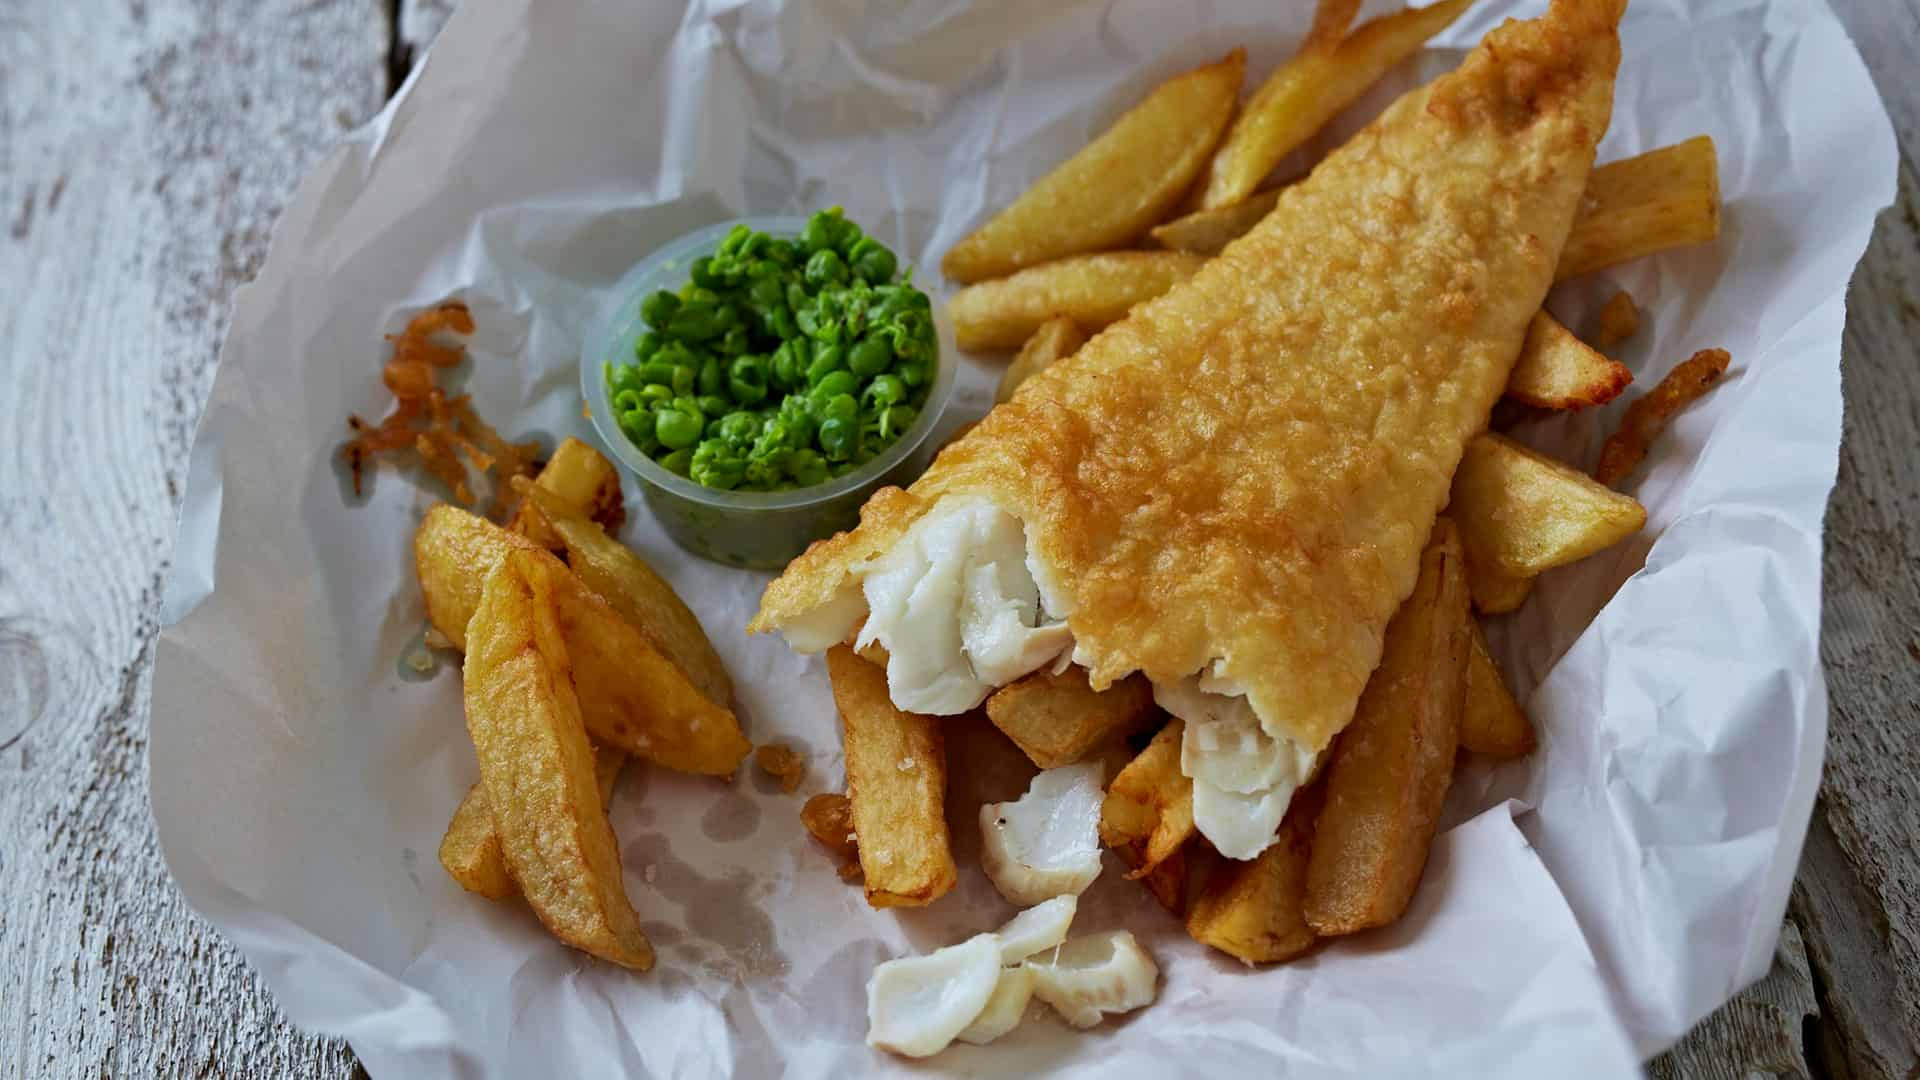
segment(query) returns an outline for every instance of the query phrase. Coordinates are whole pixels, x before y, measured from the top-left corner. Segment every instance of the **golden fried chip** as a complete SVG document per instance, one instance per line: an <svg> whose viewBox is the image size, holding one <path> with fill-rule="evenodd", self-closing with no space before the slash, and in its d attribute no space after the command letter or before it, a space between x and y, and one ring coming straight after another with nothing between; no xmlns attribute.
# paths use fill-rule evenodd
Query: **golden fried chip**
<svg viewBox="0 0 1920 1080"><path fill-rule="evenodd" d="M582 515L599 524L611 534L619 529L626 517L619 474L611 461L594 448L574 437L563 440L532 482L537 487L551 494ZM530 504L523 501L510 527L550 550L562 552L565 545Z"/></svg>
<svg viewBox="0 0 1920 1080"><path fill-rule="evenodd" d="M556 494L535 486L528 490L528 500L563 545L570 567L583 584L606 600L624 618L644 633L716 705L731 707L734 691L726 668L699 621L671 586L641 557Z"/></svg>
<svg viewBox="0 0 1920 1080"><path fill-rule="evenodd" d="M1594 476L1600 484L1612 486L1632 473L1643 461L1653 440L1667 427L1673 416L1707 392L1724 374L1730 362L1729 354L1724 349L1703 349L1675 368L1645 395L1629 404L1618 429L1604 443Z"/></svg>
<svg viewBox="0 0 1920 1080"><path fill-rule="evenodd" d="M1633 380L1628 368L1591 348L1544 310L1532 317L1521 351L1506 386L1504 395L1529 405L1551 409L1577 409L1610 401Z"/></svg>
<svg viewBox="0 0 1920 1080"><path fill-rule="evenodd" d="M868 903L873 907L923 906L949 891L958 879L944 811L946 768L942 734L938 719L899 711L891 703L884 672L842 645L828 651L827 660L834 699L842 720L848 789Z"/></svg>
<svg viewBox="0 0 1920 1080"><path fill-rule="evenodd" d="M1460 730L1460 745L1464 750L1503 759L1525 756L1534 749L1536 742L1532 724L1513 696L1488 649L1483 630L1477 619L1470 619L1470 652L1466 675L1467 689Z"/></svg>
<svg viewBox="0 0 1920 1080"><path fill-rule="evenodd" d="M1422 560L1418 585L1388 627L1382 663L1370 679L1351 723L1337 739L1326 775L1325 804L1315 823L1303 910L1306 923L1324 937L1391 923L1403 913L1421 876L1453 771L1466 688L1466 668L1471 647L1467 594L1459 536L1447 518L1440 518Z"/></svg>
<svg viewBox="0 0 1920 1080"><path fill-rule="evenodd" d="M1237 48L1217 62L1178 75L1161 85L1102 134L955 246L941 259L942 274L958 282L975 282L1065 256L1122 247L1136 240L1184 195L1212 153L1233 114L1244 71L1245 51Z"/></svg>
<svg viewBox="0 0 1920 1080"><path fill-rule="evenodd" d="M1124 317L1136 303L1158 297L1178 282L1192 276L1205 261L1204 257L1169 251L1124 251L1075 256L1023 269L1007 277L974 284L957 291L948 304L958 346L965 350L1013 349L1023 344L1049 319L1062 315L1092 333Z"/></svg>
<svg viewBox="0 0 1920 1080"><path fill-rule="evenodd" d="M1494 567L1475 562L1470 552L1467 563L1469 587L1475 609L1484 614L1499 614L1517 610L1530 593L1536 579L1536 575L1512 575Z"/></svg>
<svg viewBox="0 0 1920 1080"><path fill-rule="evenodd" d="M1269 175L1287 153L1298 147L1399 63L1460 16L1473 0L1439 0L1424 7L1407 9L1366 22L1340 41L1326 31L1338 18L1321 19L1299 55L1272 73L1253 95L1214 156L1201 183L1200 208L1219 208L1243 201ZM1328 15L1328 6L1322 5L1320 15Z"/></svg>
<svg viewBox="0 0 1920 1080"><path fill-rule="evenodd" d="M489 573L469 630L469 647L464 668L464 710L506 866L536 914L561 941L613 962L643 971L652 967L654 955L624 888L618 848L599 795L593 751L572 686L568 652L558 617L554 565L544 553L512 552Z"/></svg>
<svg viewBox="0 0 1920 1080"><path fill-rule="evenodd" d="M594 738L673 769L708 775L730 775L751 749L732 711L713 702L653 642L554 558L529 540L451 506L439 505L429 510L415 536L416 563L432 625L458 648L466 648L466 622L478 597L472 587L511 553L528 553L552 571L553 589L571 658L581 711Z"/></svg>
<svg viewBox="0 0 1920 1080"><path fill-rule="evenodd" d="M477 783L470 788L453 815L439 850L440 861L451 877L466 890L500 902L519 894L506 866L499 837L483 784ZM606 747L595 747L594 760L596 779L603 805L609 803L617 780L628 759L626 752Z"/></svg>
<svg viewBox="0 0 1920 1080"><path fill-rule="evenodd" d="M1448 512L1462 531L1470 561L1510 575L1532 575L1582 559L1639 531L1647 516L1641 504L1608 488L1584 474L1501 435L1486 432L1470 441L1455 476Z"/></svg>
<svg viewBox="0 0 1920 1080"><path fill-rule="evenodd" d="M1155 712L1152 686L1143 676L1130 676L1101 691L1092 690L1084 668L1072 664L1064 672L1037 671L993 692L985 702L987 715L1039 768L1048 769L1079 761L1102 744L1141 728Z"/></svg>
<svg viewBox="0 0 1920 1080"><path fill-rule="evenodd" d="M995 396L996 404L1010 400L1020 384L1056 361L1072 354L1087 340L1087 335L1068 317L1054 317L1043 323L1023 345L1000 379Z"/></svg>
<svg viewBox="0 0 1920 1080"><path fill-rule="evenodd" d="M1103 804L1099 830L1103 844L1118 851L1134 870L1127 876L1137 879L1149 875L1194 834L1192 782L1180 769L1183 723L1174 717L1158 732L1150 743L1109 785Z"/></svg>
<svg viewBox="0 0 1920 1080"><path fill-rule="evenodd" d="M1274 188L1252 194L1241 201L1209 209L1200 209L1153 228L1149 235L1153 242L1163 248L1200 255L1216 255L1229 243L1249 231L1277 205L1282 189Z"/></svg>
<svg viewBox="0 0 1920 1080"><path fill-rule="evenodd" d="M1322 786L1317 784L1297 792L1280 825L1278 840L1251 861L1225 860L1192 903L1186 922L1187 933L1196 941L1226 953L1249 965L1280 962L1299 956L1317 944L1318 936L1302 914L1315 822L1320 811Z"/></svg>
<svg viewBox="0 0 1920 1080"><path fill-rule="evenodd" d="M1720 208L1716 150L1712 139L1705 135L1594 168L1556 271L1557 281L1672 248L1710 242L1718 236Z"/></svg>

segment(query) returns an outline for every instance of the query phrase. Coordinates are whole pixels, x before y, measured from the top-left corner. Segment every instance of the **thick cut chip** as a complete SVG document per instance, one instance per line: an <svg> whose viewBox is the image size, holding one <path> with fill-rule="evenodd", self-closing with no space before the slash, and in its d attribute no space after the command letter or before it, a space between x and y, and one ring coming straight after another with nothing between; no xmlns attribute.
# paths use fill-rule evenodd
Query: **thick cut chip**
<svg viewBox="0 0 1920 1080"><path fill-rule="evenodd" d="M1025 343L1048 319L1064 316L1091 333L1125 317L1136 304L1162 295L1177 283L1192 277L1206 260L1200 256L1168 251L1122 251L1074 256L1024 269L1007 277L970 285L958 291L948 304L958 347L968 350L1014 349Z"/></svg>
<svg viewBox="0 0 1920 1080"><path fill-rule="evenodd" d="M1441 518L1422 560L1419 584L1389 625L1383 659L1363 694L1352 724L1340 735L1327 771L1325 804L1316 822L1307 874L1304 914L1307 924L1324 937L1389 924L1403 914L1422 873L1452 775L1465 699L1467 662L1471 647L1467 595L1459 537L1449 521Z"/></svg>
<svg viewBox="0 0 1920 1080"><path fill-rule="evenodd" d="M466 626L477 606L487 577L510 550L540 550L540 545L518 533L508 531L476 515L443 503L428 510L414 537L415 568L422 588L430 625L456 649L465 650Z"/></svg>
<svg viewBox="0 0 1920 1080"><path fill-rule="evenodd" d="M1559 410L1583 408L1613 400L1633 379L1628 368L1590 347L1544 310L1532 319L1522 349L1505 390L1506 396L1536 407Z"/></svg>
<svg viewBox="0 0 1920 1080"><path fill-rule="evenodd" d="M1473 0L1440 0L1421 8L1411 8L1367 22L1338 42L1323 34L1314 34L1300 54L1273 73L1252 96L1209 165L1200 200L1203 209L1237 204L1255 190L1286 154L1301 145L1342 109L1356 100L1386 73L1460 16Z"/></svg>
<svg viewBox="0 0 1920 1080"><path fill-rule="evenodd" d="M484 786L476 782L455 810L439 851L440 861L451 877L466 890L500 902L519 893L508 871ZM594 758L596 779L603 806L610 801L617 780L628 759L626 752L606 747L596 747Z"/></svg>
<svg viewBox="0 0 1920 1080"><path fill-rule="evenodd" d="M612 462L594 448L575 438L569 437L562 441L531 484L561 500L579 514L598 523L611 532L618 530L626 518L619 474ZM523 501L510 527L551 550L562 551L562 543L528 502Z"/></svg>
<svg viewBox="0 0 1920 1080"><path fill-rule="evenodd" d="M1010 400L1020 385L1058 360L1070 355L1085 343L1087 336L1070 318L1054 317L1043 323L1025 343L1001 377L996 391L995 404Z"/></svg>
<svg viewBox="0 0 1920 1080"><path fill-rule="evenodd" d="M1279 839L1251 861L1227 861L1213 873L1192 904L1185 926L1194 940L1224 952L1250 965L1280 962L1301 955L1316 945L1319 936L1305 921L1303 909L1315 821L1320 809L1322 786L1315 784L1296 794L1279 828Z"/></svg>
<svg viewBox="0 0 1920 1080"><path fill-rule="evenodd" d="M1587 557L1632 535L1644 525L1647 513L1638 502L1608 488L1584 474L1501 435L1485 432L1470 443L1455 476L1449 513L1458 521L1471 561L1510 575L1534 575Z"/></svg>
<svg viewBox="0 0 1920 1080"><path fill-rule="evenodd" d="M1559 281L1664 250L1714 241L1718 234L1720 207L1716 148L1711 138L1704 135L1595 168L1555 273Z"/></svg>
<svg viewBox="0 0 1920 1080"><path fill-rule="evenodd" d="M553 565L531 552L514 552L490 572L469 629L464 674L464 710L506 866L536 914L565 943L624 966L646 971L653 965L653 952L624 889L618 848L599 793L593 751L571 683L569 658L558 615Z"/></svg>
<svg viewBox="0 0 1920 1080"><path fill-rule="evenodd" d="M1475 609L1484 614L1498 614L1515 611L1529 596L1537 576L1509 574L1497 568L1475 562L1469 553L1467 565L1469 587Z"/></svg>
<svg viewBox="0 0 1920 1080"><path fill-rule="evenodd" d="M1133 869L1128 876L1135 879L1149 875L1195 833L1192 782L1180 769L1183 723L1176 718L1169 721L1142 752L1119 773L1110 784L1102 808L1100 831L1102 843L1116 850Z"/></svg>
<svg viewBox="0 0 1920 1080"><path fill-rule="evenodd" d="M1169 79L1106 131L949 251L940 264L943 275L959 282L976 282L1065 256L1122 247L1136 240L1181 199L1206 163L1232 118L1244 72L1245 50L1236 49L1220 60Z"/></svg>
<svg viewBox="0 0 1920 1080"><path fill-rule="evenodd" d="M1618 429L1603 445L1594 477L1599 484L1612 485L1631 474L1644 459L1652 442L1664 430L1674 415L1707 392L1724 374L1730 362L1729 354L1723 349L1706 349L1696 353L1669 373L1650 392L1629 404Z"/></svg>
<svg viewBox="0 0 1920 1080"><path fill-rule="evenodd" d="M1150 235L1153 242L1166 249L1201 255L1217 255L1228 243L1249 231L1275 207L1282 189L1275 188L1253 194L1241 201L1222 206L1194 211L1152 229Z"/></svg>
<svg viewBox="0 0 1920 1080"><path fill-rule="evenodd" d="M904 712L893 707L882 670L860 658L847 646L836 646L826 654L834 699L841 716L848 788L867 900L874 907L923 906L949 891L958 879L943 806L946 783L945 751L938 719Z"/></svg>
<svg viewBox="0 0 1920 1080"><path fill-rule="evenodd" d="M1460 746L1467 751L1504 759L1523 756L1534 749L1536 741L1532 724L1513 696L1491 655L1479 621L1470 619L1470 653L1467 670L1467 691L1460 733Z"/></svg>
<svg viewBox="0 0 1920 1080"><path fill-rule="evenodd" d="M595 739L676 770L709 775L730 775L751 749L732 711L713 702L639 629L632 625L550 554L528 540L456 508L440 505L429 511L415 536L416 561L432 625L459 647L465 648L466 626L458 619L479 596L473 589L509 554L527 552L552 571L553 591L572 662L581 711Z"/></svg>
<svg viewBox="0 0 1920 1080"><path fill-rule="evenodd" d="M536 486L528 491L528 500L559 538L575 575L654 642L710 700L721 706L732 706L733 689L727 670L696 616L666 581L645 560L565 502Z"/></svg>
<svg viewBox="0 0 1920 1080"><path fill-rule="evenodd" d="M1155 712L1151 683L1139 676L1130 677L1098 692L1091 688L1084 668L1072 664L1058 674L1043 669L995 691L986 701L987 716L1042 770L1075 763L1105 742L1139 729Z"/></svg>

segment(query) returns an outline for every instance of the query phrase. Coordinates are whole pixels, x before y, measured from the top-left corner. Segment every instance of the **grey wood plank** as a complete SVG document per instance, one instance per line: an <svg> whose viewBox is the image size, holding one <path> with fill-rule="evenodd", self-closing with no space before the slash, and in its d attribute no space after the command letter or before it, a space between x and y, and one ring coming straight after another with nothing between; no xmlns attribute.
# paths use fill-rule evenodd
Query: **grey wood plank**
<svg viewBox="0 0 1920 1080"><path fill-rule="evenodd" d="M1849 289L1842 365L1847 412L1838 479L1827 520L1822 651L1831 699L1830 733L1822 791L1795 888L1787 931L1802 936L1819 1019L1806 1032L1804 1051L1819 1076L1864 1078L1920 1076L1920 857L1912 842L1920 833L1920 746L1912 738L1920 710L1920 481L1920 182L1914 159L1920 140L1920 86L1911 78L1911 59L1920 53L1920 6L1877 0L1831 0L1863 56L1892 117L1901 152L1898 200L1882 217ZM1801 1021L1790 1008L1772 1014L1781 1030L1765 1036L1723 1018L1768 1000L1764 983L1694 1030L1655 1070L1672 1062L1675 1076L1721 1076L1769 1071L1775 1035L1789 1036Z"/></svg>
<svg viewBox="0 0 1920 1080"><path fill-rule="evenodd" d="M168 879L155 844L147 801L146 744L151 660L161 567L169 546L189 442L205 397L232 290L260 266L272 221L297 180L344 131L366 119L384 99L388 14L373 0L127 0L123 3L9 4L0 13L0 300L0 702L0 1000L0 1076L345 1076L355 1068L345 1045L294 1032L238 954L186 908Z"/></svg>

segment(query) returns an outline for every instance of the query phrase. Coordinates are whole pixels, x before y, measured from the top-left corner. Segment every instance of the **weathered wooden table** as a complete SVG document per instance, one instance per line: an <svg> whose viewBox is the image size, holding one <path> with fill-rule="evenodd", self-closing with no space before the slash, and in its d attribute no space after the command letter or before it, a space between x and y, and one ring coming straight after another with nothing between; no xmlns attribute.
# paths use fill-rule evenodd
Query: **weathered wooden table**
<svg viewBox="0 0 1920 1080"><path fill-rule="evenodd" d="M146 794L147 715L157 607L188 452L234 289L259 267L275 215L305 169L392 93L447 14L448 0L10 0L0 3L0 490L0 1076L343 1076L360 1071L347 1045L294 1031L236 952L187 909L168 880L155 843ZM1851 286L1843 363L1848 411L1838 486L1829 512L1823 650L1833 705L1827 771L1773 973L1652 1065L1656 1076L1920 1077L1920 731L1920 210L1920 85L1910 75L1920 44L1920 8L1908 0L1840 0L1837 5L1886 98L1902 147L1898 204L1884 215Z"/></svg>

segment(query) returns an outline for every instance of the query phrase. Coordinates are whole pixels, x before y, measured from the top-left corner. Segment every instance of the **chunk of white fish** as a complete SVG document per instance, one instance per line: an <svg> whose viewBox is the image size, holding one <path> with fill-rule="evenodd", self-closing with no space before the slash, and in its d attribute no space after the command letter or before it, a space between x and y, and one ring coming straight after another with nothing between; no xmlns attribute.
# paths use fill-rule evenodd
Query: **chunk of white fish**
<svg viewBox="0 0 1920 1080"><path fill-rule="evenodd" d="M1054 952L1034 957L1025 963L1034 973L1033 995L1050 1005L1073 1027L1086 1028L1099 1024L1104 1016L1131 1011L1151 1003L1157 995L1158 966L1129 931L1121 930L1070 939Z"/></svg>
<svg viewBox="0 0 1920 1080"><path fill-rule="evenodd" d="M959 1041L980 1045L992 1042L1018 1026L1024 1016L1033 994L1034 976L1032 969L1024 965L1003 968L989 1000L976 1018L956 1036Z"/></svg>
<svg viewBox="0 0 1920 1080"><path fill-rule="evenodd" d="M1062 895L1077 895L1095 880L1101 869L1098 825L1103 798L1102 767L1098 762L1087 762L1039 772L1022 798L1010 802L986 804L981 809L982 867L995 888L1009 901L1025 908Z"/></svg>
<svg viewBox="0 0 1920 1080"><path fill-rule="evenodd" d="M994 994L1002 973L1001 948L997 935L986 933L923 956L898 958L878 964L868 983L869 1045L908 1056L923 1057L938 1053L979 1017Z"/></svg>

